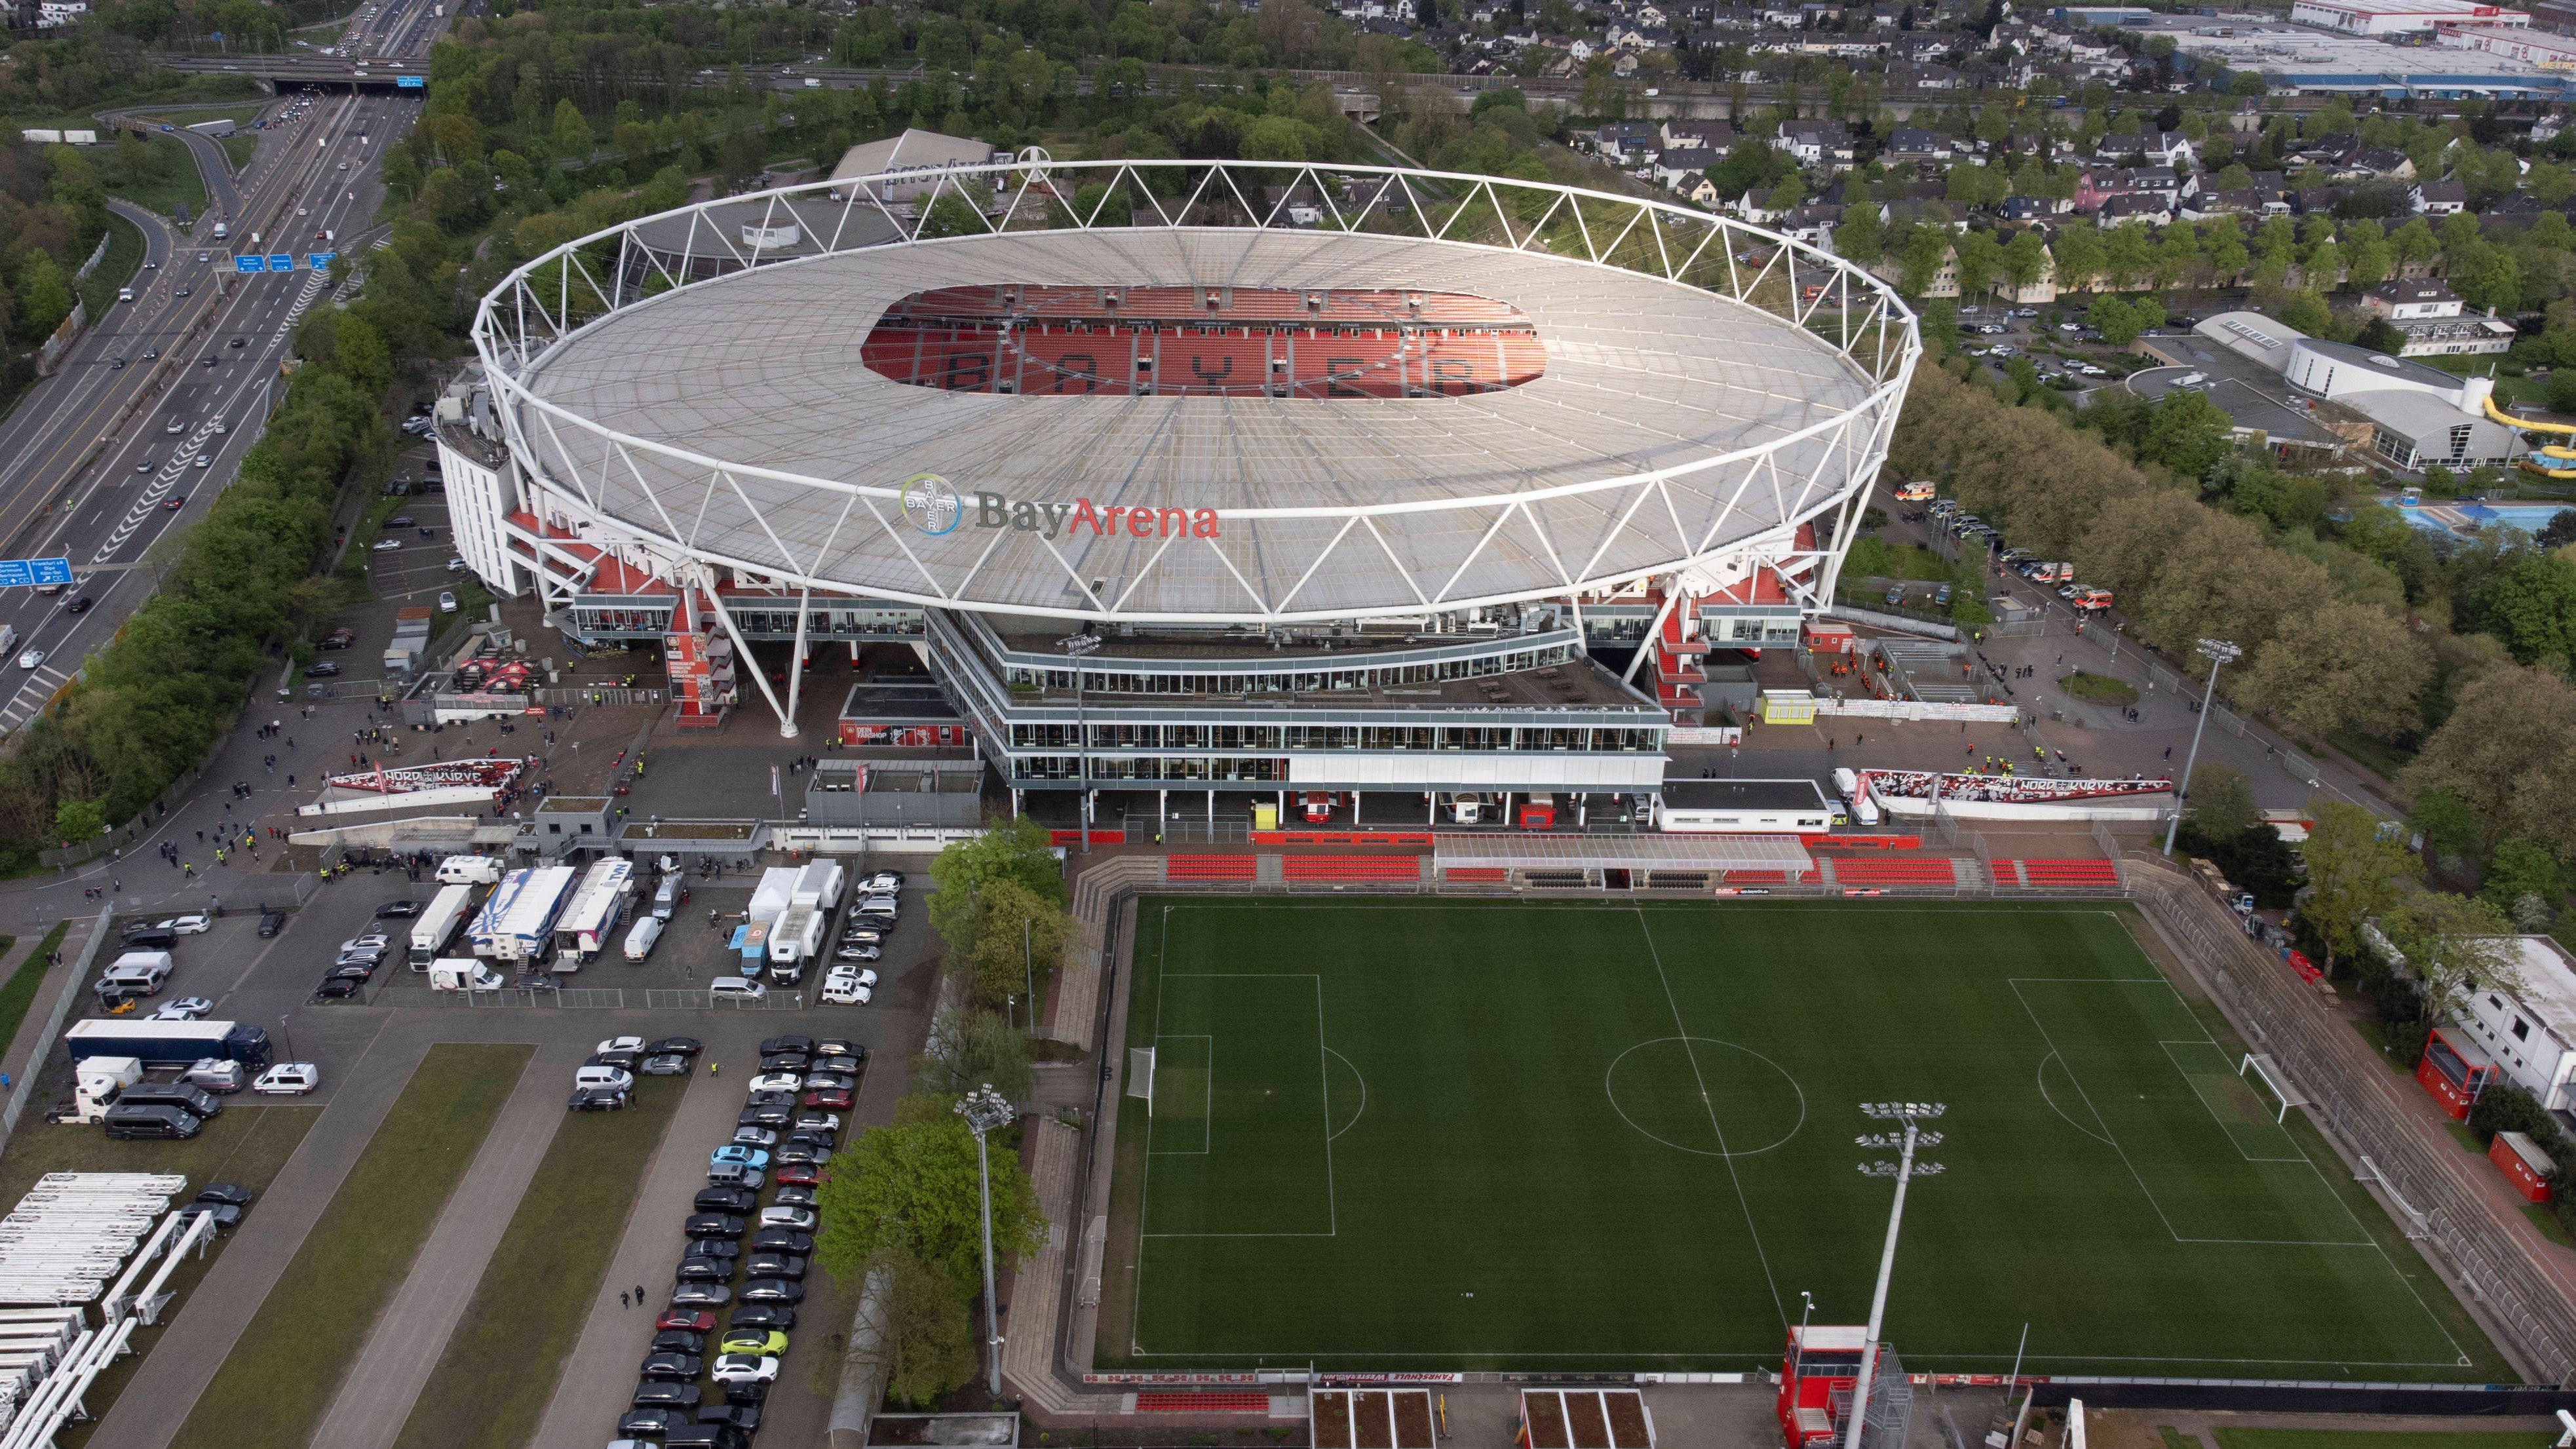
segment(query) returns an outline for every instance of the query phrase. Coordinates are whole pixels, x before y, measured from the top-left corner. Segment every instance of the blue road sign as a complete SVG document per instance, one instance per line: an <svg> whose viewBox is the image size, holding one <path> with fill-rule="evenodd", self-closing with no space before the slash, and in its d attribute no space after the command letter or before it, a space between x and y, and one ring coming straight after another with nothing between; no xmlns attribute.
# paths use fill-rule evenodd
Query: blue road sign
<svg viewBox="0 0 2576 1449"><path fill-rule="evenodd" d="M23 587L68 585L73 581L69 559L57 558L0 560L0 587Z"/></svg>
<svg viewBox="0 0 2576 1449"><path fill-rule="evenodd" d="M233 260L237 273L246 274L260 273L266 271L266 257L258 255L236 255Z"/></svg>
<svg viewBox="0 0 2576 1449"><path fill-rule="evenodd" d="M307 263L310 269L317 271L326 270L336 258L336 252L315 252L308 254Z"/></svg>
<svg viewBox="0 0 2576 1449"><path fill-rule="evenodd" d="M292 253L282 253L280 254L269 254L267 258L267 269L272 272L291 272L294 268L294 258Z"/></svg>
<svg viewBox="0 0 2576 1449"><path fill-rule="evenodd" d="M425 79L419 76L409 75L401 75L396 78L397 89L423 89L425 85Z"/></svg>

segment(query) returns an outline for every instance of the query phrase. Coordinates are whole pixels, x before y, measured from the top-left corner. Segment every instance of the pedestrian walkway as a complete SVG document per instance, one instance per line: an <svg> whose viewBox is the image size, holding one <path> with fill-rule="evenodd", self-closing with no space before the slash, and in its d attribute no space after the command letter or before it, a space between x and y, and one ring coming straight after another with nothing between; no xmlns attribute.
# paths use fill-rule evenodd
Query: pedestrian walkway
<svg viewBox="0 0 2576 1449"><path fill-rule="evenodd" d="M731 1138L743 1095L739 1077L709 1075L703 1070L692 1078L631 1207L624 1232L535 1439L533 1449L595 1449L610 1435L634 1385L634 1366L648 1353L654 1319L665 1302L682 1246L678 1226L689 1213L695 1194L706 1185L706 1153ZM705 1060L723 1061L726 1054L711 1041ZM637 1307L630 1296L639 1287L646 1290L646 1302Z"/></svg>
<svg viewBox="0 0 2576 1449"><path fill-rule="evenodd" d="M317 1432L315 1442L343 1449L389 1449L400 1433L566 1114L560 1104L560 1084L585 1055L576 1040L542 1047L531 1060L414 1261L410 1273L378 1321Z"/></svg>
<svg viewBox="0 0 2576 1449"><path fill-rule="evenodd" d="M189 1293L176 1317L100 1422L91 1442L126 1449L165 1449L384 1120L431 1043L410 1041L393 1059L369 1062L370 1070L338 1086L328 1106L196 1288Z"/></svg>
<svg viewBox="0 0 2576 1449"><path fill-rule="evenodd" d="M57 949L62 965L50 971L39 986L14 1035L0 1052L0 1074L9 1082L6 1092L13 1095L31 1091L42 1064L37 1046L65 992L75 988L79 974L75 969L96 925L95 916L74 920ZM50 931L20 936L16 945L0 962L0 982L9 981ZM0 1146L14 1133L14 1126L0 1129ZM19 1103L21 1113L38 1104Z"/></svg>

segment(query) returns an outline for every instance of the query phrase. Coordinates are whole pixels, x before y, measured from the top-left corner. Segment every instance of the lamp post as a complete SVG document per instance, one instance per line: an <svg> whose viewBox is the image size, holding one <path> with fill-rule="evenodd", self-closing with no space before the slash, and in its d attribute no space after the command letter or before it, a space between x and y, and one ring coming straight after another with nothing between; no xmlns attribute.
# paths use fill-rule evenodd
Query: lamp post
<svg viewBox="0 0 2576 1449"><path fill-rule="evenodd" d="M2173 814L2162 851L2170 856L2174 849L2184 802L2196 764L2197 751L2215 698L2215 681L2221 666L2242 656L2242 647L2228 641L2204 638L2198 641L2197 652L2210 661L2209 683L2195 728Z"/></svg>
<svg viewBox="0 0 2576 1449"><path fill-rule="evenodd" d="M1877 1102L1861 1104L1862 1113L1878 1120L1903 1124L1903 1134L1863 1134L1857 1140L1859 1146L1878 1148L1899 1146L1900 1160L1892 1163L1882 1160L1860 1163L1859 1170L1866 1176L1893 1176L1896 1188L1870 1310L1843 1449L1859 1449L1865 1421L1908 1185L1913 1177L1938 1175L1941 1164L1916 1162L1917 1146L1937 1146L1942 1134L1922 1131L1920 1123L1940 1117L1946 1110L1946 1104L1918 1102Z"/></svg>
<svg viewBox="0 0 2576 1449"><path fill-rule="evenodd" d="M1101 648L1101 639L1085 632L1058 640L1058 647L1074 661L1077 695L1077 743L1079 776L1078 813L1081 852L1087 855L1090 849L1089 832L1090 806L1089 795L1087 715L1085 706L1087 674L1078 661Z"/></svg>
<svg viewBox="0 0 2576 1449"><path fill-rule="evenodd" d="M1017 1110L987 1082L962 1098L953 1109L963 1118L977 1141L981 1198L984 1294L987 1317L987 1379L989 1392L998 1400L1001 1388L1000 1354L1003 1340L998 1327L992 1242L989 1161L986 1139L989 1132L1015 1119Z"/></svg>

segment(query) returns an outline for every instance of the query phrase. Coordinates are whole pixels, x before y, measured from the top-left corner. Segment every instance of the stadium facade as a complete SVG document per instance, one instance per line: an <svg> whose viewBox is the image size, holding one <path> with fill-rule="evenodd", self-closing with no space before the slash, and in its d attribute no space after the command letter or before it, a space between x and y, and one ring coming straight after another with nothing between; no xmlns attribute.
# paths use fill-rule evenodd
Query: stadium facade
<svg viewBox="0 0 2576 1449"><path fill-rule="evenodd" d="M812 668L832 649L902 644L920 657L1010 791L1184 790L1359 800L1370 825L1548 795L1587 808L1651 809L1673 735L1709 726L1699 661L1711 651L1788 646L1826 605L1921 349L1912 314L1882 282L1802 244L1672 204L1527 182L1399 169L1238 162L1056 163L1037 155L904 177L909 202L857 177L712 202L610 228L527 262L484 298L474 328L481 379L437 433L462 557L496 592L540 596L554 625L585 642L646 641L662 648L684 724L762 709L793 736Z"/></svg>

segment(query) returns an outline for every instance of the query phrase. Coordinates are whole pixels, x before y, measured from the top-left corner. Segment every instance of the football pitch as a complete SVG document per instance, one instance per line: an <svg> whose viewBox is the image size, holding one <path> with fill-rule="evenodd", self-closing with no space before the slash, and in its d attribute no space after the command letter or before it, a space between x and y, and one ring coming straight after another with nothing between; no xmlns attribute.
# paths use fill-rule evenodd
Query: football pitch
<svg viewBox="0 0 2576 1449"><path fill-rule="evenodd" d="M2138 944L2134 915L2117 905L1148 900L1140 902L1125 1045L1155 1050L1152 1096L1122 1106L1096 1360L1106 1370L1247 1367L1750 1370L1777 1367L1788 1324L1864 1322L1893 1187L1862 1166L1896 1154L1856 1140L1883 1130L1859 1105L1888 1099L1946 1103L1931 1175L1910 1192L1886 1334L1911 1368L1978 1373L2008 1369L2026 1323L2032 1372L2367 1381L2499 1381L2514 1377L2484 1335L2302 1116L2238 1073L2242 1052L2214 1010L2180 992Z"/></svg>

